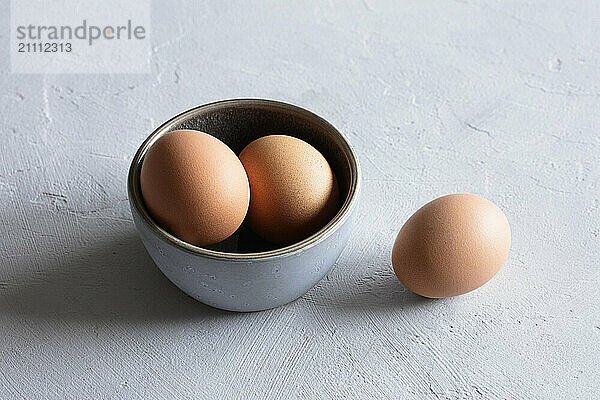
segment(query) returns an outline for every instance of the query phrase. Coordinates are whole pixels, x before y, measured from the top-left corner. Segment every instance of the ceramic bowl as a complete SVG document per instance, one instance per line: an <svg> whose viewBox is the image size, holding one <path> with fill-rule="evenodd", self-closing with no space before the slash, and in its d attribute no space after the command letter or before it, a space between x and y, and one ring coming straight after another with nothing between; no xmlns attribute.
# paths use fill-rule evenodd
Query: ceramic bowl
<svg viewBox="0 0 600 400"><path fill-rule="evenodd" d="M359 169L356 157L350 145L343 135L324 119L302 108L277 101L253 99L234 99L199 106L174 117L157 128L142 144L133 158L128 177L128 195L134 222L145 248L161 271L184 292L201 302L216 308L234 311L258 311L283 305L300 297L318 282L333 266L349 239L359 191ZM195 129L211 134L227 144L237 155L250 142L262 136L277 133L291 135L306 141L319 150L329 162L338 180L341 196L339 211L332 220L317 232L301 241L285 247L279 247L259 239L244 223L233 236L215 246L199 247L182 241L165 230L154 221L145 207L140 189L140 169L147 150L161 136L176 129Z"/></svg>

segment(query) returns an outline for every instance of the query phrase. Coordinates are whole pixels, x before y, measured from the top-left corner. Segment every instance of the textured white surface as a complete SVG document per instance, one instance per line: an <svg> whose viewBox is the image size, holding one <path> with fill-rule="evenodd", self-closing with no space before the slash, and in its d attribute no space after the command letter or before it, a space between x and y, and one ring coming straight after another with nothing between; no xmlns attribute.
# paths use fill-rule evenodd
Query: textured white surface
<svg viewBox="0 0 600 400"><path fill-rule="evenodd" d="M152 75L10 75L7 54L0 60L0 144L0 398L435 398L591 398L600 392L600 295L598 291L600 255L600 11L596 1L469 1L385 3L367 0L360 2L240 2L236 3L156 2L152 9ZM168 117L202 103L233 97L268 97L297 104L323 115L350 138L361 160L364 180L361 213L354 235L332 272L302 299L266 313L236 314L210 309L185 296L157 271L136 236L126 200L125 179L129 161L144 136ZM499 274L479 291L454 299L427 301L404 290L391 272L390 253L395 234L413 211L432 198L451 192L475 192L499 204L512 223L513 241L509 259ZM0 10L3 26L8 27L8 5L3 1ZM1 49L8 49L8 29L0 33Z"/></svg>

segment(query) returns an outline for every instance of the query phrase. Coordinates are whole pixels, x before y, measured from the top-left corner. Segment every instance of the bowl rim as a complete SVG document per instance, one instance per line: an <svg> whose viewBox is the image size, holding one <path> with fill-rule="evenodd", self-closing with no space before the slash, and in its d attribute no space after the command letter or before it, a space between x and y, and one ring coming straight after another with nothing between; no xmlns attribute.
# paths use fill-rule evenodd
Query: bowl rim
<svg viewBox="0 0 600 400"><path fill-rule="evenodd" d="M191 108L176 115L160 125L145 139L136 152L131 162L128 174L127 185L127 190L130 203L144 222L148 226L163 240L185 251L215 259L228 260L259 260L285 256L310 248L335 232L348 217L358 198L360 181L358 160L352 147L344 135L330 123L323 118L305 109L295 105L275 100L252 98L237 98L217 101ZM244 107L249 106L263 106L276 107L297 113L317 123L321 124L338 138L350 166L350 178L348 194L338 212L325 226L307 238L284 247L261 252L241 253L226 252L208 249L183 241L159 226L150 215L142 199L139 182L142 160L150 146L161 136L171 131L169 128L183 121L194 114L214 108L219 108L224 106Z"/></svg>

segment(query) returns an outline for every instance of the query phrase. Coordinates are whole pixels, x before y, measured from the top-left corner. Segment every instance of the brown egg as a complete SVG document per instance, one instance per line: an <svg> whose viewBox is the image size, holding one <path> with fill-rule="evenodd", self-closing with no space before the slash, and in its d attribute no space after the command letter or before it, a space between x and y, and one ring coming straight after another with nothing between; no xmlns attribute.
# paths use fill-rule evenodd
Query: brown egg
<svg viewBox="0 0 600 400"><path fill-rule="evenodd" d="M497 273L505 261L510 247L511 233L507 218L495 204L483 198L468 194L454 194L441 197L430 202L414 213L404 225L400 231L393 246L392 261L395 273L404 286L423 297L440 298L455 296L469 292L483 285Z"/></svg>
<svg viewBox="0 0 600 400"><path fill-rule="evenodd" d="M244 168L235 154L229 147L216 138L200 131L190 130L180 130L167 133L156 141L148 151L143 160L140 180L143 199L152 217L164 228L178 238L195 245L204 246L222 241L234 233L244 220L249 205L249 185Z"/></svg>
<svg viewBox="0 0 600 400"><path fill-rule="evenodd" d="M248 220L251 227L257 234L269 241L279 244L289 244L304 239L324 226L337 213L339 206L339 192L336 178L328 162L318 150L300 139L284 135L270 135L258 139L249 144L241 153L239 157L246 170L250 184L251 192L250 206L248 212Z"/></svg>

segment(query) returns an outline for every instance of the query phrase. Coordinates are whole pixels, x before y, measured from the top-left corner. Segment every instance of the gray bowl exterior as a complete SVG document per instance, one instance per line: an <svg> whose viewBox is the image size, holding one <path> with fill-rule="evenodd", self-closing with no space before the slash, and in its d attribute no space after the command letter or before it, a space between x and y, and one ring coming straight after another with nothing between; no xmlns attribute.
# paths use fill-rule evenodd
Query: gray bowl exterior
<svg viewBox="0 0 600 400"><path fill-rule="evenodd" d="M167 277L184 292L201 302L220 309L245 312L265 310L286 304L302 296L327 274L335 263L349 239L355 207L348 212L345 219L331 232L310 245L294 252L251 260L221 259L191 252L166 240L150 227L130 201L134 222L144 245L154 262Z"/></svg>

